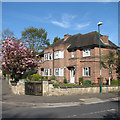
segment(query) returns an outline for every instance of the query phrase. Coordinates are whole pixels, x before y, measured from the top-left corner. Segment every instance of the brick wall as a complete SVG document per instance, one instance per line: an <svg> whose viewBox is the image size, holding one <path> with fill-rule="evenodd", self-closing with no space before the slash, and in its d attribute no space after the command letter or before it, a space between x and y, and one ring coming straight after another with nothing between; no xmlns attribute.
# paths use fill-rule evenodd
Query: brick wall
<svg viewBox="0 0 120 120"><path fill-rule="evenodd" d="M79 81L79 77L82 77L84 78L84 80L90 80L95 83L98 83L98 78L100 75L100 69L99 65L100 67L99 58L99 48L97 47L91 49L91 56L87 57L84 57L83 59L83 51L81 50L76 50L74 53L74 58L71 57L71 52L68 51L67 48L69 44L64 44L66 45L60 44L62 45L56 46L54 47L54 51L55 51L59 50L64 51L64 58L62 59L55 59L54 62L54 68L64 68L64 74L63 78L62 76L57 76L57 79L61 82L63 82L65 76L67 79L69 83L70 81L70 69L69 71L68 66L74 66L76 71L75 76L75 83L78 83ZM40 68L51 68L52 70L52 76L53 74L53 59L48 61L45 61L45 63L42 57L43 62L44 63L40 64ZM83 77L82 71L83 67L90 67L91 69L91 76L89 77ZM104 82L105 83L106 83L106 79L110 78L109 77L109 70L107 69L102 68L102 75ZM107 54L109 50L116 51L112 49L101 48L101 54L102 56ZM47 52L53 53L53 48L50 47L49 49L45 49L44 52L45 53L49 53ZM113 74L113 78L116 79L117 77L117 75L114 70ZM42 74L43 76L43 73Z"/></svg>

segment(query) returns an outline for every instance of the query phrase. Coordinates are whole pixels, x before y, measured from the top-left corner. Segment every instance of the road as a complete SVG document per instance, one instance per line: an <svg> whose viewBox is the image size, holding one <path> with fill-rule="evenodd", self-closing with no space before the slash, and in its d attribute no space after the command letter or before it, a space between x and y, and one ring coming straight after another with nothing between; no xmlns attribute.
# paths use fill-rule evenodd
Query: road
<svg viewBox="0 0 120 120"><path fill-rule="evenodd" d="M20 107L12 105L3 104L4 108L3 109L3 118L115 118L120 117L120 114L118 114L118 110L120 101L107 101L107 102L92 104L81 105L75 106L59 107L51 106L47 107L35 106Z"/></svg>

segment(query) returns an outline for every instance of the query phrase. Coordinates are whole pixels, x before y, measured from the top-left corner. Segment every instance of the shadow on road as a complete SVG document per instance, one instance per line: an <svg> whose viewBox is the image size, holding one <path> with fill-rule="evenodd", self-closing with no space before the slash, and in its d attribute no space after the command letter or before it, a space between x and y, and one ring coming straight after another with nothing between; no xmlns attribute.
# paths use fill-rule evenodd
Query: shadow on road
<svg viewBox="0 0 120 120"><path fill-rule="evenodd" d="M41 115L35 114L32 116L30 116L30 112L29 114L25 115L27 114L23 114L22 117L20 114L16 114L11 116L11 114L8 114L4 116L4 113L2 116L2 120L17 120L21 119L19 120L23 119L21 120L26 119L24 120L29 119L31 120L32 119L37 120L41 118L52 118L52 120L54 120L54 118L57 118L57 115L51 113L47 114L43 114Z"/></svg>
<svg viewBox="0 0 120 120"><path fill-rule="evenodd" d="M120 120L120 110L119 112L120 106L120 101L112 101L113 103L118 104L118 111L113 112L115 113L111 112L110 112L104 116L103 115L103 120L105 119L112 118L110 119L115 118L119 118Z"/></svg>

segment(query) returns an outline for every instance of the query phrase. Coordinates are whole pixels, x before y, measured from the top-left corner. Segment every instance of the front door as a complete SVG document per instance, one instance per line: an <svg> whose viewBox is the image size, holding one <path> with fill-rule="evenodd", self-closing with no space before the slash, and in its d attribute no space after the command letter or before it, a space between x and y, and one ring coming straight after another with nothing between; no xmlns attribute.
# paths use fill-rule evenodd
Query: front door
<svg viewBox="0 0 120 120"><path fill-rule="evenodd" d="M75 69L72 68L70 71L70 83L75 83Z"/></svg>

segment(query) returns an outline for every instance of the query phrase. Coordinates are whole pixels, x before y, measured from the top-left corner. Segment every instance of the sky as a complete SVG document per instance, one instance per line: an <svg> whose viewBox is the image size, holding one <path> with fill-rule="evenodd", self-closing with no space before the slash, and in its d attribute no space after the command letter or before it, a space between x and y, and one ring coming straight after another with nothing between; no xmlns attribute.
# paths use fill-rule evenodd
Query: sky
<svg viewBox="0 0 120 120"><path fill-rule="evenodd" d="M57 37L63 38L65 34L67 34L74 35L79 33L84 34L95 31L98 31L98 27L97 24L100 20L104 24L100 26L100 33L104 35L108 35L110 40L117 45L118 45L118 2L2 2L2 31L3 31L7 28L8 28L14 33L15 37L20 38L21 36L21 32L25 30L24 29L32 26L38 28L44 28L48 34L47 38L51 39L50 40L50 43L52 43L54 39L54 37L59 36Z"/></svg>

